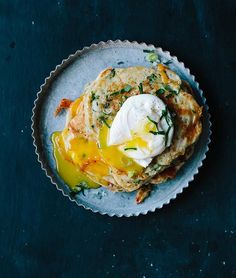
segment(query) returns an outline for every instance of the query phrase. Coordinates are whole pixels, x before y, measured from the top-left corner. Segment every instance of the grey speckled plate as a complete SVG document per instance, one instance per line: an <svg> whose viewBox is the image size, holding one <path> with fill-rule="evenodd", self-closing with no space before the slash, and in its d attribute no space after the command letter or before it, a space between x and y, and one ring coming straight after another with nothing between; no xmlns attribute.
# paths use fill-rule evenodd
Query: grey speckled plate
<svg viewBox="0 0 236 278"><path fill-rule="evenodd" d="M53 157L52 144L50 138L51 134L55 131L63 129L65 122L65 114L55 118L53 115L55 108L62 98L76 99L83 91L85 84L95 79L100 71L108 67L127 67L140 65L148 67L152 65L145 60L146 54L142 49L156 49L161 61L171 60L169 67L178 73L182 79L187 80L193 88L197 101L204 107L203 116L203 131L195 149L194 155L192 157L179 172L176 178L170 181L166 182L154 187L149 198L139 205L135 204L135 192L131 193L114 193L102 188L91 190L86 190L84 195L80 193L73 199L69 198L85 208L97 212L111 216L137 216L161 208L165 204L167 204L186 188L193 179L206 156L211 133L210 128L211 125L205 98L194 77L186 67L168 52L154 46L141 43L117 40L115 41L101 42L82 49L71 55L52 71L41 87L34 104L32 120L32 125L34 144L38 158L42 168L51 181L65 196L69 196L70 190L57 173L55 162Z"/></svg>

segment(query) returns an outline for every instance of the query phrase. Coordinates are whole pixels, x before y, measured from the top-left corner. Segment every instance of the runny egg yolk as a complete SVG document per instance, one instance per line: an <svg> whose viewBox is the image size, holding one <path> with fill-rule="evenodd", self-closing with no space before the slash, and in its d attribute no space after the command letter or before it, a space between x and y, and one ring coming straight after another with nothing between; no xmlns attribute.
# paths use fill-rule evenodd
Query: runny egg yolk
<svg viewBox="0 0 236 278"><path fill-rule="evenodd" d="M103 125L100 131L99 137L100 147L100 152L104 160L111 166L116 168L121 171L128 173L130 172L139 173L143 168L139 165L131 158L130 158L122 153L118 148L118 146L108 146L107 141L108 141L108 137L109 129L106 125ZM138 142L141 144L146 143L144 140L137 138L137 144ZM134 142L130 142L131 145Z"/></svg>
<svg viewBox="0 0 236 278"><path fill-rule="evenodd" d="M151 130L156 130L156 127L152 122L148 121L147 120L146 124L140 127L140 131L139 132L135 132L131 131L131 133L132 139L126 142L125 145L126 148L136 147L141 148L148 148L148 142L144 140L144 139L137 135L138 134L143 134L147 133Z"/></svg>
<svg viewBox="0 0 236 278"><path fill-rule="evenodd" d="M66 153L62 136L62 132L54 132L52 136L52 141L53 145L54 155L56 162L57 170L60 176L71 189L74 189L81 181L85 181L88 185L91 188L95 188L99 187L99 185L91 180L88 176L81 171L79 167L72 163L69 157Z"/></svg>
<svg viewBox="0 0 236 278"><path fill-rule="evenodd" d="M71 136L71 132L66 128L60 135L62 139L61 146L64 146L64 153L62 152L64 159L68 160L72 164L84 175L88 175L90 179L96 182L105 186L107 185L107 182L102 179L109 174L109 168L107 164L103 161L98 148L97 143L93 141L89 141L83 138L78 136L74 137L74 135ZM68 176L70 176L70 172L68 172Z"/></svg>
<svg viewBox="0 0 236 278"><path fill-rule="evenodd" d="M108 146L107 143L109 129L105 124L100 128L99 139L99 144L94 141L89 141L79 136L75 136L66 128L61 132L55 132L52 136L52 140L55 160L56 160L57 171L62 178L73 190L80 182L85 181L89 188L94 188L99 187L99 183L105 186L109 183L103 178L109 175L111 166L127 174L132 173L137 174L144 169L132 159L122 153L118 148L118 146ZM68 111L70 118L74 117L78 112L80 101L81 103L81 97L72 103L69 111ZM146 143L140 138L136 138L134 142L130 142L130 144L137 144L141 145Z"/></svg>

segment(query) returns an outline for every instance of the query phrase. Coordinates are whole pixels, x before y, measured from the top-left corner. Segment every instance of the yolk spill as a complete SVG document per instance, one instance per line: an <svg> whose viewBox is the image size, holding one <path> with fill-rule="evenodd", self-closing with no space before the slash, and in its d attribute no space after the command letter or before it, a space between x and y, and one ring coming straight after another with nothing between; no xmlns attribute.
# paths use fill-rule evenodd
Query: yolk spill
<svg viewBox="0 0 236 278"><path fill-rule="evenodd" d="M66 127L63 131L53 133L52 138L53 147L55 160L56 160L57 171L64 181L73 189L81 182L85 182L91 188L96 188L100 186L99 183L105 186L109 183L103 178L109 175L111 166L125 173L133 172L138 174L143 168L121 152L118 148L120 146L107 146L107 138L109 129L105 124L100 128L99 141L99 147L95 141L90 141L78 136L75 137ZM68 112L70 117L73 118L78 112L80 108L81 97L72 103ZM146 146L146 142L140 138L136 138L128 143L129 144L136 144L136 146Z"/></svg>
<svg viewBox="0 0 236 278"><path fill-rule="evenodd" d="M67 156L65 151L64 144L62 136L62 132L54 132L52 136L54 155L56 162L57 170L62 179L66 182L65 183L73 189L81 182L84 181L87 183L90 188L96 188L100 186L94 182L86 175L81 171L79 167L74 164L70 161L68 156Z"/></svg>
<svg viewBox="0 0 236 278"><path fill-rule="evenodd" d="M107 163L112 166L122 171L127 173L133 170L136 174L137 173L141 172L143 168L141 166L134 162L134 160L124 155L118 148L118 146L107 146L107 140L109 129L106 125L103 125L103 126L100 131L99 137L100 145L100 151L102 156Z"/></svg>

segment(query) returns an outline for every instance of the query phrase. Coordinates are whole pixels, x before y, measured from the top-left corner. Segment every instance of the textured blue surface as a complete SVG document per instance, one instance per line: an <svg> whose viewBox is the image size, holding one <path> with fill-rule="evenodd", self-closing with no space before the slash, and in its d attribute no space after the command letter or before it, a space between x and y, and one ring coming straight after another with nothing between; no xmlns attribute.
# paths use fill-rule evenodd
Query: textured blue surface
<svg viewBox="0 0 236 278"><path fill-rule="evenodd" d="M236 199L235 144L236 132L234 127L235 111L235 91L232 81L235 77L236 62L235 58L236 40L234 27L236 6L235 1L74 1L22 1L0 1L0 97L0 135L1 144L0 159L0 276L5 277L181 277L232 277L236 275L235 232L236 228L235 211ZM45 176L36 160L32 143L30 124L31 110L35 96L46 75L65 57L86 45L99 41L118 38L141 41L158 45L169 50L187 65L200 83L208 101L213 123L213 142L203 168L190 187L170 205L157 212L136 218L121 219L98 215L77 207L59 193Z"/></svg>

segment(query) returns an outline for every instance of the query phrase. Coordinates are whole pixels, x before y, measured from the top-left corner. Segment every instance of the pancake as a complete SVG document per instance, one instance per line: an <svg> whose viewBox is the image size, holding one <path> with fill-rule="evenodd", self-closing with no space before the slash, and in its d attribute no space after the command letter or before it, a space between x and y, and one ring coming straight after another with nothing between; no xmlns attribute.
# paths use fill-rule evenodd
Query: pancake
<svg viewBox="0 0 236 278"><path fill-rule="evenodd" d="M139 66L126 68L108 68L101 72L95 80L87 85L81 97L70 104L67 117L67 121L64 132L67 133L68 138L82 138L87 142L92 142L94 150L98 153L96 159L85 161L79 165L80 169L89 176L90 179L102 186L104 186L113 191L121 191L130 192L140 188L138 200L142 200L143 196L147 196L150 191L151 185L161 183L170 178L174 178L177 172L193 152L194 145L197 141L202 131L202 125L201 121L202 109L198 104L195 99L190 86L175 73L166 66L160 64L155 68L148 68ZM122 164L117 166L117 162L110 158L111 154L117 157L121 155L113 148L108 146L104 143L104 139L109 131L110 126L123 104L129 97L138 95L141 94L150 94L159 97L167 107L170 113L174 128L174 133L171 145L165 149L162 153L153 158L151 163L145 168L139 166L134 162L129 159L127 168ZM102 169L103 174L99 174L99 170L93 171L94 166L97 169ZM87 148L85 144L83 148Z"/></svg>

